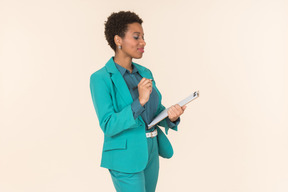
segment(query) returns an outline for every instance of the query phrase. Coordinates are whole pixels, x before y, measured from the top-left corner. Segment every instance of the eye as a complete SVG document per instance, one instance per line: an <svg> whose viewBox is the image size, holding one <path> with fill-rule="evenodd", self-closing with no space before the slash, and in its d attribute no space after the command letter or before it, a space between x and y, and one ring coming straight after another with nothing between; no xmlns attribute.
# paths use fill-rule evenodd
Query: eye
<svg viewBox="0 0 288 192"><path fill-rule="evenodd" d="M139 38L139 36L134 36L134 39L138 40Z"/></svg>

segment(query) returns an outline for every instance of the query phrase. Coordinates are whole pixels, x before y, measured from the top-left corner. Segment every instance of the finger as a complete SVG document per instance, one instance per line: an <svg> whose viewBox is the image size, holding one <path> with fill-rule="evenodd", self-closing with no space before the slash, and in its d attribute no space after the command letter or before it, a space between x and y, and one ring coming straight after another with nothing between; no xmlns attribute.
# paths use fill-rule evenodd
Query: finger
<svg viewBox="0 0 288 192"><path fill-rule="evenodd" d="M179 104L177 107L174 108L178 111L176 112L178 116L179 118L181 114L182 115L184 111L182 109L180 106Z"/></svg>
<svg viewBox="0 0 288 192"><path fill-rule="evenodd" d="M152 85L148 84L147 87L148 88L152 90Z"/></svg>
<svg viewBox="0 0 288 192"><path fill-rule="evenodd" d="M147 80L143 78L139 83L138 86L141 87L146 87L146 86L148 82Z"/></svg>
<svg viewBox="0 0 288 192"><path fill-rule="evenodd" d="M147 79L143 82L143 86L151 86L152 88L152 81L148 79Z"/></svg>
<svg viewBox="0 0 288 192"><path fill-rule="evenodd" d="M178 118L171 109L169 110L168 111L168 117L170 120L171 121L175 121L177 118L178 120Z"/></svg>
<svg viewBox="0 0 288 192"><path fill-rule="evenodd" d="M152 85L150 84L146 84L141 87L144 87L146 89L150 90L151 88L152 90Z"/></svg>
<svg viewBox="0 0 288 192"><path fill-rule="evenodd" d="M138 86L145 84L146 80L147 81L149 80L145 78L142 78L139 83Z"/></svg>
<svg viewBox="0 0 288 192"><path fill-rule="evenodd" d="M170 111L170 114L174 117L178 116L177 115L177 111L174 106L171 106L168 111Z"/></svg>
<svg viewBox="0 0 288 192"><path fill-rule="evenodd" d="M184 109L185 110L187 106L182 106L182 108L179 104L176 104L175 108L176 107L178 111L180 111L181 114L180 115L184 113Z"/></svg>
<svg viewBox="0 0 288 192"><path fill-rule="evenodd" d="M172 108L173 112L175 113L178 118L183 112L182 108L178 105L174 105Z"/></svg>
<svg viewBox="0 0 288 192"><path fill-rule="evenodd" d="M143 83L146 79L147 78L142 78L139 83Z"/></svg>
<svg viewBox="0 0 288 192"><path fill-rule="evenodd" d="M177 109L177 111L183 112L181 111L183 111L179 104L177 104L173 106Z"/></svg>
<svg viewBox="0 0 288 192"><path fill-rule="evenodd" d="M175 114L174 113L171 109L171 108L167 111L169 119L171 119L175 118Z"/></svg>
<svg viewBox="0 0 288 192"><path fill-rule="evenodd" d="M152 92L152 87L149 89L151 95Z"/></svg>

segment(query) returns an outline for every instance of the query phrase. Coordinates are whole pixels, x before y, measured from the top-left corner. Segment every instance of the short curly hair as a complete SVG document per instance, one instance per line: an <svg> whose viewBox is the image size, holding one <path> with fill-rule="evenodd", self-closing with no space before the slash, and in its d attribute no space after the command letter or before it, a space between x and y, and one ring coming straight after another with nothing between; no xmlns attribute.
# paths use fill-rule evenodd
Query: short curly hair
<svg viewBox="0 0 288 192"><path fill-rule="evenodd" d="M105 23L105 36L108 43L113 50L116 51L116 45L114 41L114 36L117 35L121 37L122 38L124 37L128 27L128 24L135 23L135 22L141 24L143 23L143 21L138 15L133 12L127 11L121 11L117 13L113 13L108 17L106 22Z"/></svg>

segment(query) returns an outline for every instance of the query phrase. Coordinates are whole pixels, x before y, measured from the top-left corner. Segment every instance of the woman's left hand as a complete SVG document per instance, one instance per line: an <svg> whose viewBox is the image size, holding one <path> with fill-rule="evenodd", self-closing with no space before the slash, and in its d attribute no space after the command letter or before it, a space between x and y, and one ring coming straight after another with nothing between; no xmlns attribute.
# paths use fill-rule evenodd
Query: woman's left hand
<svg viewBox="0 0 288 192"><path fill-rule="evenodd" d="M181 105L178 104L174 105L169 108L167 114L168 112L168 117L172 123L173 122L176 121L184 112L184 111L186 108L186 106L181 107L179 106Z"/></svg>

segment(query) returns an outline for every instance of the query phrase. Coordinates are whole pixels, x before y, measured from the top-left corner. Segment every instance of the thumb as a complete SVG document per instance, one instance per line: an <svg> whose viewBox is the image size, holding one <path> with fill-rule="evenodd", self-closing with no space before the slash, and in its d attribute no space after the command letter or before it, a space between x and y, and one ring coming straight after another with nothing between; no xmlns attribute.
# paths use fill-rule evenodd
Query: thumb
<svg viewBox="0 0 288 192"><path fill-rule="evenodd" d="M183 112L187 107L186 105L182 107Z"/></svg>

